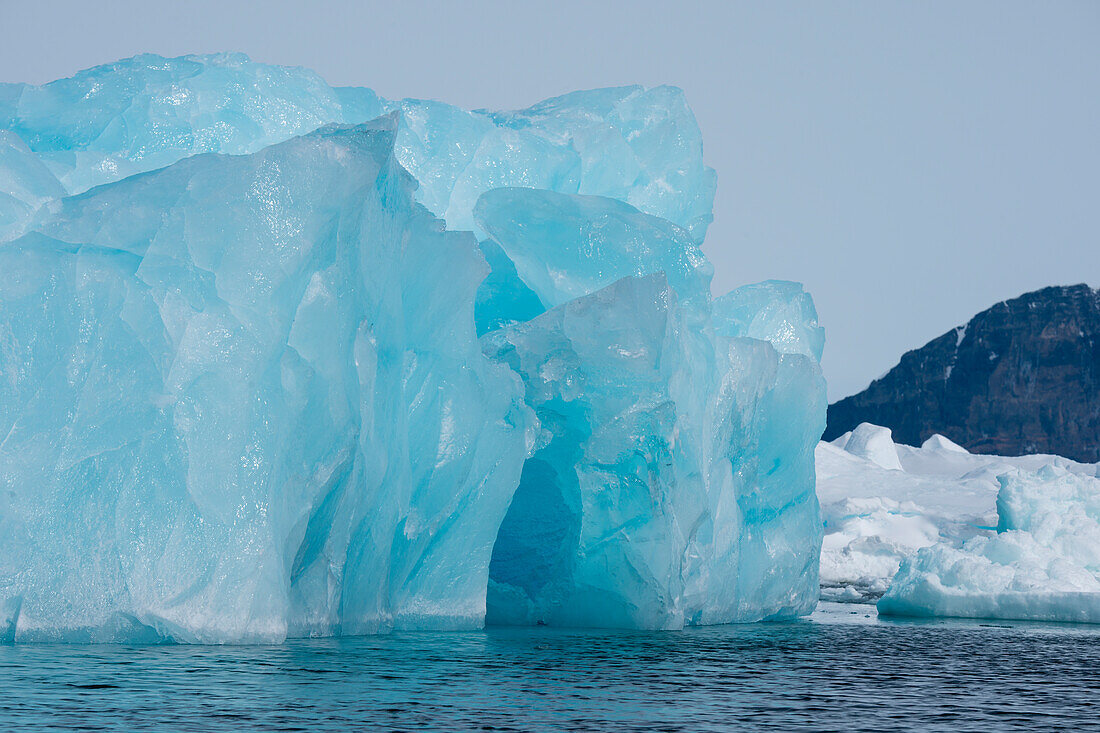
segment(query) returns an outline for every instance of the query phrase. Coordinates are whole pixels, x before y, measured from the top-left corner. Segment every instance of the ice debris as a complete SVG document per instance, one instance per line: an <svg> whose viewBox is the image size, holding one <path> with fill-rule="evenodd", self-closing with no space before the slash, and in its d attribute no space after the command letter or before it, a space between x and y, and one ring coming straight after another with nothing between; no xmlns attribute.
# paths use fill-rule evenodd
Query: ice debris
<svg viewBox="0 0 1100 733"><path fill-rule="evenodd" d="M820 570L823 600L873 602L884 594L903 559L923 548L939 543L957 547L975 536L991 534L997 524L998 476L1016 470L1035 473L1048 464L1077 475L1096 476L1098 465L1080 464L1058 456L1040 455L1009 457L969 453L943 436L933 435L919 448L887 442L889 430L869 425L862 432L879 436L879 455L896 456L900 468L886 469L864 449L869 441L856 441L848 451L849 433L830 443L821 442L816 449L817 486L825 527Z"/></svg>
<svg viewBox="0 0 1100 733"><path fill-rule="evenodd" d="M1045 621L1100 623L1100 480L1049 465L1032 474L1017 469L999 477L997 533L975 537L959 547L948 543L939 543L923 549L903 562L887 593L877 603L881 614L915 616L947 616Z"/></svg>
<svg viewBox="0 0 1100 733"><path fill-rule="evenodd" d="M628 87L572 93L517 112L469 112L437 102L383 100L368 89L330 87L310 71L255 64L239 54L175 58L138 56L44 86L0 84L0 398L0 640L238 642L420 628L472 628L491 621L661 628L792 616L810 611L816 599L820 518L814 487L813 448L825 424L820 332L812 302L797 284L766 283L711 300L709 264L699 249L710 219L715 174L703 164L698 128L678 89Z"/></svg>

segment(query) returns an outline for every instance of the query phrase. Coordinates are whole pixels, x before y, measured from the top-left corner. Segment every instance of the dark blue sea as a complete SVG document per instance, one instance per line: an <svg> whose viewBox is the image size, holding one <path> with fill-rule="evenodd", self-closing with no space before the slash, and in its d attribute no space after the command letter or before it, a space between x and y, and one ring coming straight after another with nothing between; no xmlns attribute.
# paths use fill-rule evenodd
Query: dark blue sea
<svg viewBox="0 0 1100 733"><path fill-rule="evenodd" d="M277 646L94 646L22 645L0 647L0 730L312 731L389 730L569 730L720 731L724 730L891 731L1100 730L1100 627L957 621L889 621L875 617L873 607L830 604L799 622L703 628L677 632L618 632L537 628L498 628L466 633L409 633L357 638L293 641Z"/></svg>

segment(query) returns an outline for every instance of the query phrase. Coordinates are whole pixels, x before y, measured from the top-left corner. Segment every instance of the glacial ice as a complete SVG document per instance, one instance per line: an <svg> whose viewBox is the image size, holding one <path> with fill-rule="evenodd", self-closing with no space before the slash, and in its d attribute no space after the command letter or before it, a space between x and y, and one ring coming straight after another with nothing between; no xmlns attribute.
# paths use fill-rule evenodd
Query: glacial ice
<svg viewBox="0 0 1100 733"><path fill-rule="evenodd" d="M170 58L146 54L78 72L73 76L43 85L9 84L0 87L0 125L19 135L54 173L70 193L79 193L99 184L116 181L133 174L163 167L189 156L211 152L244 154L313 130L326 123L346 121L340 95L312 71L254 63L241 53ZM378 100L357 105L367 120L379 116L384 112Z"/></svg>
<svg viewBox="0 0 1100 733"><path fill-rule="evenodd" d="M1047 621L1100 623L1100 479L1048 465L1033 473L1015 470L999 476L997 534L977 536L959 547L943 542L925 548L903 562L887 593L877 602L880 614L919 616L952 616Z"/></svg>
<svg viewBox="0 0 1100 733"><path fill-rule="evenodd" d="M393 159L393 119L372 126L325 129L243 157L200 156L66 200L35 232L0 248L2 267L0 426L6 437L0 449L0 597L21 597L18 639L95 639L121 617L181 641L278 640L289 635L351 633L389 628L470 627L481 624L491 549L527 452L531 424L514 375L480 355L471 316L476 288L486 269L470 233L450 232L412 201L413 182Z"/></svg>
<svg viewBox="0 0 1100 733"><path fill-rule="evenodd" d="M72 194L202 153L248 154L330 123L358 124L398 111L397 159L418 181L417 199L453 229L473 230L472 209L481 194L496 187L517 186L613 197L682 226L701 244L711 217L716 173L703 164L701 133L681 90L671 87L623 87L575 92L514 112L467 111L441 102L410 99L389 102L367 88L331 87L311 70L255 63L240 52L170 58L147 54L100 66L45 85L0 84L0 127L18 135Z"/></svg>
<svg viewBox="0 0 1100 733"><path fill-rule="evenodd" d="M972 454L941 435L933 435L919 448L879 441L879 456L864 450L866 443L858 441L846 450L851 436L843 436L832 443L819 443L816 452L817 486L825 527L820 569L823 600L872 602L883 596L904 560L935 544L953 552L975 537L993 537L998 521L997 499L1000 486L999 477L1019 471L1029 475L1047 467L1076 476L1095 477L1099 467L1048 455L1012 457ZM895 456L900 467L888 470L881 465L882 454ZM887 429L869 425L864 431L868 435L888 435Z"/></svg>
<svg viewBox="0 0 1100 733"><path fill-rule="evenodd" d="M824 330L818 323L818 316L811 296L804 291L800 283L771 280L740 287L716 299L714 306L720 317L716 319L716 328L728 337L746 337L768 340L780 354L800 354L820 362L825 342Z"/></svg>
<svg viewBox="0 0 1100 733"><path fill-rule="evenodd" d="M331 88L311 71L255 64L240 54L176 58L138 56L39 87L0 84L0 294L0 640L234 642L428 628L473 628L489 621L659 628L796 616L816 602L821 522L814 486L813 448L824 426L824 384L818 362L823 338L811 300L796 283L768 282L710 298L711 267L699 248L710 220L715 174L702 163L699 130L678 89L627 87L569 94L517 112L469 112L434 101L386 101L365 88Z"/></svg>
<svg viewBox="0 0 1100 733"><path fill-rule="evenodd" d="M508 293L524 286L541 305L533 314L524 301L517 307L514 297L478 300L478 324L523 322L543 311L599 290L626 276L641 276L662 270L674 291L683 294L681 306L696 312L710 312L710 283L714 270L685 230L666 220L642 213L628 204L612 198L562 194L551 191L522 188L499 188L483 194L474 208L475 220L490 242L501 250L515 269L508 275L521 284L510 287Z"/></svg>
<svg viewBox="0 0 1100 733"><path fill-rule="evenodd" d="M820 542L819 510L813 488L812 448L822 429L824 384L815 361L786 362L767 341L744 338L729 340L707 336L684 311L662 272L644 277L629 276L597 292L570 301L534 319L485 336L487 353L515 369L523 378L542 428L536 451L528 461L494 549L490 573L488 620L497 623L665 628L793 616L810 611L818 598L816 558Z"/></svg>
<svg viewBox="0 0 1100 733"><path fill-rule="evenodd" d="M518 276L550 310L482 337L487 353L521 374L541 425L537 451L529 459L494 549L487 604L489 622L661 628L794 616L811 610L816 599L820 522L813 482L813 447L823 428L824 384L816 356L776 350L791 345L791 332L817 333L814 307L782 308L748 337L748 322L726 316L748 298L735 290L726 309L711 307L710 267L683 230L613 200L516 189L486 192L474 210L481 226L515 263ZM784 303L809 300L798 285L783 284Z"/></svg>
<svg viewBox="0 0 1100 733"><path fill-rule="evenodd" d="M64 189L42 162L16 134L0 129L0 242L13 238L22 232L24 226L44 204L65 195Z"/></svg>

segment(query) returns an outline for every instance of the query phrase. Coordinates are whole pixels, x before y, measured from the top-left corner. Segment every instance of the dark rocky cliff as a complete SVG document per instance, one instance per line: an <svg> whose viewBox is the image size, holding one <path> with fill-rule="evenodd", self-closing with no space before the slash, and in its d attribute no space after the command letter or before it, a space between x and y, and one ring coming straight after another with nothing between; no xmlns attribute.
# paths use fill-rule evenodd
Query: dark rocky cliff
<svg viewBox="0 0 1100 733"><path fill-rule="evenodd" d="M1085 285L1045 288L998 304L974 317L967 325L954 329L916 350L906 353L893 369L862 392L830 405L825 440L830 440L866 421L891 428L896 442L916 445L938 432L974 452L1007 455L1052 453L1087 462L1100 461L1100 291Z"/></svg>

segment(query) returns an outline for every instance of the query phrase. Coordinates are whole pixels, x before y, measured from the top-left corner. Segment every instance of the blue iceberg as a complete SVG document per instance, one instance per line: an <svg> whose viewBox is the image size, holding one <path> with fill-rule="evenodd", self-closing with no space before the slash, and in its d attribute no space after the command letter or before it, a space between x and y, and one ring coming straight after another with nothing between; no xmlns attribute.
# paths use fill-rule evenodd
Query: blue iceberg
<svg viewBox="0 0 1100 733"><path fill-rule="evenodd" d="M701 327L685 310L662 272L642 277L629 276L593 294L572 300L532 320L485 336L486 351L522 375L541 428L536 450L527 463L493 551L488 599L490 623L664 628L790 617L809 612L817 602L821 522L814 484L813 449L823 428L824 384L815 361L786 362L769 342L748 338L724 339Z"/></svg>
<svg viewBox="0 0 1100 733"><path fill-rule="evenodd" d="M230 54L176 58L138 56L42 86L0 85L0 505L0 641L271 642L290 637L478 627L486 621L661 628L796 616L816 602L821 525L814 489L813 449L824 425L824 384L818 363L822 340L812 302L796 283L765 283L711 298L711 267L700 249L711 214L715 174L702 163L699 131L679 89L629 87L573 93L518 112L470 112L437 102L384 100L365 88L331 88L309 70L267 66Z"/></svg>
<svg viewBox="0 0 1100 733"><path fill-rule="evenodd" d="M18 636L29 639L91 639L122 617L178 641L279 640L287 635L353 633L391 628L473 627L482 621L489 554L527 452L531 422L513 374L482 357L473 332L473 299L486 267L472 234L450 231L413 201L413 181L393 159L394 123L388 117L374 126L326 129L243 156L199 156L65 200L31 233L0 248L4 386L0 390L0 417L6 438L0 451L0 474L5 482L0 527L0 595L22 597Z"/></svg>
<svg viewBox="0 0 1100 733"><path fill-rule="evenodd" d="M715 302L710 297L711 267L684 229L613 199L523 189L499 189L483 194L474 211L479 225L514 262L517 275L549 310L481 337L488 353L521 375L541 428L537 449L528 462L494 549L488 598L490 623L666 628L787 617L810 611L817 600L817 564L822 532L814 484L813 451L823 427L824 385L814 348L821 336L813 304L796 283L768 283L736 291Z"/></svg>
<svg viewBox="0 0 1100 733"><path fill-rule="evenodd" d="M18 135L71 194L203 153L248 154L330 123L357 124L398 111L397 161L419 181L417 199L454 229L473 230L472 210L482 192L498 187L521 186L618 198L641 210L684 226L701 243L711 219L716 173L703 164L701 133L681 90L665 86L647 90L636 86L576 92L515 112L468 111L440 102L409 99L390 102L366 88L332 87L311 70L255 63L240 53L167 57L148 54L89 69L46 85L0 84L0 127Z"/></svg>

